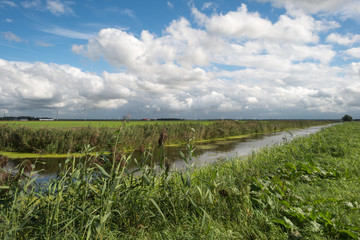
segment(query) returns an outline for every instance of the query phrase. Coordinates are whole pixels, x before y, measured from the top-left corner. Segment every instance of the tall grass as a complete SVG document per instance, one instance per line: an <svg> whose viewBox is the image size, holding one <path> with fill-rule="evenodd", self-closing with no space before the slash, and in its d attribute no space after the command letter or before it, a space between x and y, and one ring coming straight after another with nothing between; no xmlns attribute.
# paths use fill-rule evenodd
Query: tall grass
<svg viewBox="0 0 360 240"><path fill-rule="evenodd" d="M328 121L233 121L216 121L211 124L203 124L202 122L158 123L135 125L130 125L124 124L119 126L118 143L117 147L123 150L155 147L158 143L160 132L167 131L167 144L178 144L185 143L189 138L188 133L192 127L195 131L197 140L207 140L217 138L278 131L295 128L301 128L328 123ZM89 144L95 147L97 151L104 150L111 150L111 139L113 135L114 129L110 128L85 127L69 129L55 128L34 128L12 124L4 124L0 126L0 150L12 152L41 153L56 153L79 152L83 146Z"/></svg>
<svg viewBox="0 0 360 240"><path fill-rule="evenodd" d="M193 132L186 133L191 136L186 152L180 154L189 164L187 169L181 172L169 170L164 156L164 164L159 168L153 164L151 152L145 151L140 159L133 159L129 156L119 155L115 148L111 161L100 153L95 156L90 153L94 150L89 146L82 150L86 153L78 165L74 159L68 159L64 170L46 185L40 186L36 179L36 173L32 170L34 166L29 166L31 171L26 173L25 166L19 167L18 173L2 183L0 189L0 238L5 239L358 239L360 235L360 194L358 190L360 179L360 165L358 159L360 152L360 125L356 123L347 123L328 128L306 138L299 138L283 145L265 149L251 156L247 160L233 159L195 169L190 165L194 160L193 149ZM133 160L139 168L131 170L125 167ZM120 139L119 134L114 140L114 147Z"/></svg>

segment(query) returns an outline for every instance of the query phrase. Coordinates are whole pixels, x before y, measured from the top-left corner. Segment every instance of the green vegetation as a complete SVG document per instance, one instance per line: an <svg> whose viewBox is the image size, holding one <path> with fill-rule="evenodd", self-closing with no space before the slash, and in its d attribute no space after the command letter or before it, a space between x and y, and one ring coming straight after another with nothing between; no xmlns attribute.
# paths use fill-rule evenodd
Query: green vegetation
<svg viewBox="0 0 360 240"><path fill-rule="evenodd" d="M30 170L35 166L21 166L16 176L3 173L0 188L0 238L5 239L358 239L360 235L360 188L360 123L350 122L332 126L306 138L298 138L282 145L264 149L245 160L236 159L220 162L196 169L191 167L181 172L171 170L164 164L159 171L152 163L151 154L145 150L142 158L135 160L130 157L120 156L114 151L113 161L101 156L85 155L82 162L76 166L75 159L69 159L68 164L58 177L52 180L40 190L36 178L36 173ZM190 163L194 160L192 143L194 134L191 130L187 152L180 154L184 160ZM139 168L135 173L125 167L132 161L136 162ZM88 153L92 150L88 146L83 152ZM27 168L31 173L24 174Z"/></svg>
<svg viewBox="0 0 360 240"><path fill-rule="evenodd" d="M96 146L96 151L107 150L112 150L111 140L113 136L114 129L119 129L117 149L124 151L134 149L144 149L158 146L159 141L159 137L162 133L166 135L164 143L169 145L180 144L184 144L189 138L188 132L191 128L195 129L197 141L210 140L218 138L222 138L279 131L300 128L329 123L329 121L211 121L184 121L176 122L166 121L164 122L152 122L148 123L140 122L136 124L132 122L118 125L103 127L103 122L95 122L91 125L84 127L71 127L62 123L70 124L71 122L45 122L45 124L56 124L54 125L47 125L47 128L40 128L28 125L14 124L0 124L0 151L5 152L33 153L44 154L62 154L78 152L86 145ZM42 122L23 122L27 124L40 123ZM72 126L77 126L78 122L72 122ZM112 123L120 124L117 121Z"/></svg>
<svg viewBox="0 0 360 240"><path fill-rule="evenodd" d="M100 128L120 128L124 123L124 121L117 121L0 121L0 125L4 125L8 124L15 125L20 127L22 126L34 128L62 128L66 129L79 128L93 127ZM193 121L189 120L189 121L174 120L172 121L125 121L127 125L138 125L159 124L163 123L170 124L175 124L184 123L188 124L199 123L207 125L208 124L212 124L214 121L201 120L197 121Z"/></svg>
<svg viewBox="0 0 360 240"><path fill-rule="evenodd" d="M346 114L346 116L345 114L342 118L343 121L352 121L353 119L351 116Z"/></svg>
<svg viewBox="0 0 360 240"><path fill-rule="evenodd" d="M55 158L60 158L64 159L70 157L80 157L83 155L79 152L80 153L73 153L55 154L46 154L28 153L9 152L4 152L0 151L0 155L6 156L7 158L14 159L36 159L40 158L44 159L44 158L48 159Z"/></svg>

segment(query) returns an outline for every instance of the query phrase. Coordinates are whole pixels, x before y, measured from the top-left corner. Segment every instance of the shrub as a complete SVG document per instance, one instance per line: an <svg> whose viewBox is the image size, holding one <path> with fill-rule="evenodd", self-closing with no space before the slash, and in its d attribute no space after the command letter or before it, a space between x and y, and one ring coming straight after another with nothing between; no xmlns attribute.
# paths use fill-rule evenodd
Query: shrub
<svg viewBox="0 0 360 240"><path fill-rule="evenodd" d="M346 114L346 116L345 114L342 118L343 121L352 121L352 117L351 116Z"/></svg>

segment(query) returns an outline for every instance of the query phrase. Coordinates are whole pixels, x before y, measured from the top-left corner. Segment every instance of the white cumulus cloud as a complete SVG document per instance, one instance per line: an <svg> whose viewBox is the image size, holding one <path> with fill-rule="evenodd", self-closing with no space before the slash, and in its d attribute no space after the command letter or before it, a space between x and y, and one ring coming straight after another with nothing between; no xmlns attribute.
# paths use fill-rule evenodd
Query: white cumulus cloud
<svg viewBox="0 0 360 240"><path fill-rule="evenodd" d="M193 7L192 12L200 28L194 28L187 19L183 18L172 21L160 37L145 30L138 37L124 30L111 28L102 30L85 45L73 45L73 52L86 56L94 60L102 58L128 75L133 76L137 95L142 97L146 107L163 111L256 111L265 110L274 115L286 109L305 109L305 111L335 112L341 110L346 102L336 94L344 87L343 79L339 77L343 73L340 68L328 66L336 54L331 45L319 44L319 34L338 26L325 20L316 20L307 14L299 14L292 16L285 14L273 23L256 13L248 11L245 4L236 11L208 16Z"/></svg>
<svg viewBox="0 0 360 240"><path fill-rule="evenodd" d="M112 73L106 71L100 74L86 72L76 67L41 62L33 63L0 60L0 76L2 76L0 90L0 109L60 109L64 112L80 112L84 109L104 109L115 112L122 110L143 117L147 114L154 116L191 116L219 118L223 114L234 118L239 115L277 118L285 116L294 117L302 117L309 113L331 113L342 112L346 109L358 109L360 105L356 94L360 91L360 85L356 83L359 77L359 63L355 62L341 67L332 65L337 52L331 44L350 45L357 43L357 35L328 34L327 32L339 26L333 22L316 18L303 12L295 14L284 13L274 20L270 21L256 12L250 12L243 3L237 10L224 13L213 13L209 17L192 6L192 12L195 23L184 17L171 21L161 34L157 35L147 30L136 33L127 30L115 28L105 28L92 35L84 35L62 29L56 29L50 33L73 38L87 39L87 43L71 45L73 53L84 56L94 61L103 60L118 70ZM359 49L355 47L342 52L356 59L360 57ZM320 38L327 34L327 42Z"/></svg>
<svg viewBox="0 0 360 240"><path fill-rule="evenodd" d="M349 34L343 35L336 33L331 33L326 39L327 41L331 43L335 43L341 45L351 45L355 43L360 42L360 35L358 34Z"/></svg>
<svg viewBox="0 0 360 240"><path fill-rule="evenodd" d="M55 109L60 107L66 111L70 109L79 109L86 105L89 108L113 108L122 106L128 101L125 99L134 95L134 93L126 87L124 82L118 81L116 85L112 85L112 80L105 75L101 76L81 71L80 69L66 65L49 64L41 63L12 62L0 59L0 75L4 77L2 78L1 99L1 108L24 110Z"/></svg>
<svg viewBox="0 0 360 240"><path fill-rule="evenodd" d="M195 8L192 9L194 15L198 22L206 28L209 33L237 39L241 40L246 39L260 39L277 41L305 43L314 43L318 42L319 38L318 34L320 31L331 27L328 22L323 22L316 20L310 16L303 14L292 17L288 15L281 15L276 23L273 24L271 21L261 17L259 13L255 12L248 12L246 4L242 4L236 11L232 11L225 14L215 15L208 17L204 14L200 12Z"/></svg>
<svg viewBox="0 0 360 240"><path fill-rule="evenodd" d="M345 51L345 55L346 54L352 57L356 58L360 58L360 47L355 47L357 48L352 48Z"/></svg>
<svg viewBox="0 0 360 240"><path fill-rule="evenodd" d="M290 12L294 13L295 12L301 11L312 14L323 13L333 15L339 15L345 18L358 18L360 15L360 2L357 0L341 0L343 1L335 0L289 0L285 1L281 0L256 0L262 2L271 2L274 6L279 7L284 7Z"/></svg>

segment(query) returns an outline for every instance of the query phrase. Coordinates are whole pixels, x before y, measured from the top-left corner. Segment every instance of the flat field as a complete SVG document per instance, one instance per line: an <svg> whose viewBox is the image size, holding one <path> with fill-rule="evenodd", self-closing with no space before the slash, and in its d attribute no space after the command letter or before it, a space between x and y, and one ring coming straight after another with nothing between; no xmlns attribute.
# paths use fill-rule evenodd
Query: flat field
<svg viewBox="0 0 360 240"><path fill-rule="evenodd" d="M2 125L9 124L18 126L22 126L34 128L79 128L85 127L108 128L118 128L124 125L124 122L119 120L120 121L63 121L58 121L0 121L0 126ZM173 121L126 121L125 124L128 126L140 125L153 124L177 124L184 123L190 124L199 123L207 125L216 122L214 121L209 121L205 120L193 121L192 120L186 121L177 120Z"/></svg>

